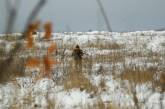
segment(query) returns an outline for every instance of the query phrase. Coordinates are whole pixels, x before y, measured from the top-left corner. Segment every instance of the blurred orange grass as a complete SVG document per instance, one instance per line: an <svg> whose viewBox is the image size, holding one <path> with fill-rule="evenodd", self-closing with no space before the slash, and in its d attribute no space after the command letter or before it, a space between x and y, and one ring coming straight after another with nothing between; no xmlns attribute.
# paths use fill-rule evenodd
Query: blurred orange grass
<svg viewBox="0 0 165 109"><path fill-rule="evenodd" d="M32 67L30 68L39 67L40 63L41 63L39 59L37 58L29 58L28 60L27 58L26 65L28 67Z"/></svg>
<svg viewBox="0 0 165 109"><path fill-rule="evenodd" d="M52 23L50 22L48 22L44 24L45 36L44 35L45 39L50 39L51 38L52 28Z"/></svg>
<svg viewBox="0 0 165 109"><path fill-rule="evenodd" d="M26 64L26 66L31 68L38 67L42 73L42 70L44 75L43 76L49 75L49 74L52 69L54 65L58 63L56 59L51 57L50 55L54 52L57 51L57 46L55 42L54 43L53 41L47 49L47 54L42 58L44 59L36 58L31 58L27 59ZM34 46L33 32L34 32L38 29L39 23L38 22L30 24L28 28L26 33L27 43L27 47L30 48L34 47L33 44ZM45 31L45 35L44 38L46 39L50 39L52 31L52 23L50 22L46 22L48 23L45 23L44 27ZM42 66L44 67L41 67Z"/></svg>
<svg viewBox="0 0 165 109"><path fill-rule="evenodd" d="M47 48L47 51L48 55L52 54L52 53L57 51L57 47L56 43L52 42L50 46L50 47Z"/></svg>
<svg viewBox="0 0 165 109"><path fill-rule="evenodd" d="M33 34L39 27L40 22L39 21L35 21L37 22L32 23L29 25L25 34L27 39L27 48L32 48L34 44L33 40L34 42Z"/></svg>
<svg viewBox="0 0 165 109"><path fill-rule="evenodd" d="M54 65L58 63L56 59L55 58L51 58L47 56L45 56L43 62L44 67L44 71L45 75L49 74L49 73L53 67Z"/></svg>

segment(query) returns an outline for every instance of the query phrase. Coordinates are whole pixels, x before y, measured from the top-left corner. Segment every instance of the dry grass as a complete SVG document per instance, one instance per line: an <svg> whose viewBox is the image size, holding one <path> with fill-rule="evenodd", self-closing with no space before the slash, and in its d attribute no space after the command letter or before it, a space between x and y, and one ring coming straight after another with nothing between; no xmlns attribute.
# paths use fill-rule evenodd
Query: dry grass
<svg viewBox="0 0 165 109"><path fill-rule="evenodd" d="M137 52L127 53L125 54L127 58L128 57L132 59L135 58L139 59L137 58L143 59L141 60L146 67L142 67L130 64L130 66L128 67L124 66L124 72L123 70L120 76L121 79L125 80L129 80L129 81L134 83L136 84L140 84L148 82L151 82L153 85L154 90L157 87L161 87L164 91L164 87L165 81L164 83L165 77L163 76L164 74L164 70L161 64L163 63L163 62L162 58L165 57L160 54L154 52L144 53L141 51L142 52ZM150 66L150 67L146 64L152 64L155 66ZM124 61L123 63L125 63ZM157 78L159 79L156 79Z"/></svg>
<svg viewBox="0 0 165 109"><path fill-rule="evenodd" d="M103 102L101 98L99 98L97 102L98 103L95 103L93 107L95 107L95 109L106 109L105 103Z"/></svg>
<svg viewBox="0 0 165 109"><path fill-rule="evenodd" d="M106 83L105 79L101 79L100 84L99 85L102 90L104 90L105 87L106 89Z"/></svg>
<svg viewBox="0 0 165 109"><path fill-rule="evenodd" d="M0 83L8 82L8 81L12 80L17 76L24 76L25 64L25 63L24 59L16 57L13 59L12 58L12 62L8 62L11 60L7 59L3 60L0 62L0 70L1 68L0 73Z"/></svg>
<svg viewBox="0 0 165 109"><path fill-rule="evenodd" d="M97 102L95 103L91 106L90 105L86 108L81 108L84 109L123 109L125 108L120 108L113 103L112 102L104 103L101 98L98 98Z"/></svg>
<svg viewBox="0 0 165 109"><path fill-rule="evenodd" d="M88 73L84 70L78 67L80 69L76 69L75 64L73 61L69 61L64 64L68 64L65 66L63 66L63 68L65 75L63 75L64 80L63 78L61 86L62 85L64 85L64 89L67 90L69 90L73 88L79 88L81 91L86 90L87 92L91 92L92 91L97 92L97 87L91 84L90 80L86 77L85 78L85 74ZM83 65L82 66L83 68Z"/></svg>
<svg viewBox="0 0 165 109"><path fill-rule="evenodd" d="M0 39L5 40L10 42L17 41L18 41L18 39L22 36L13 36L12 34L10 35L1 37Z"/></svg>
<svg viewBox="0 0 165 109"><path fill-rule="evenodd" d="M48 100L48 104L47 109L57 109L59 108L56 108L56 104L54 100L52 101L53 100Z"/></svg>
<svg viewBox="0 0 165 109"><path fill-rule="evenodd" d="M81 91L86 90L88 92L93 92L91 91L97 92L97 87L91 84L90 80L85 77L82 73L74 72L70 72L69 76L68 74L65 80L63 81L64 87L65 90L69 90L75 88L80 88Z"/></svg>
<svg viewBox="0 0 165 109"><path fill-rule="evenodd" d="M113 52L108 54L104 55L106 54L101 55L97 55L94 57L93 58L94 62L98 63L103 62L114 62L112 63L122 62L125 60L124 57L125 59L124 55L120 52Z"/></svg>
<svg viewBox="0 0 165 109"><path fill-rule="evenodd" d="M125 47L124 45L121 45L114 42L112 43L104 43L104 44L100 41L97 42L99 43L90 43L86 46L92 48L105 49L113 49L111 50L121 49Z"/></svg>
<svg viewBox="0 0 165 109"><path fill-rule="evenodd" d="M146 69L134 68L136 69L129 68L125 68L121 75L120 74L121 78L121 79L125 80L129 80L131 82L137 83L135 84L149 82L154 80L154 74L156 73L156 69L151 67L151 68Z"/></svg>
<svg viewBox="0 0 165 109"><path fill-rule="evenodd" d="M144 57L146 55L142 53L144 52L139 51L137 52L132 51L134 52L126 52L125 56L126 55L128 57L136 58L140 57Z"/></svg>

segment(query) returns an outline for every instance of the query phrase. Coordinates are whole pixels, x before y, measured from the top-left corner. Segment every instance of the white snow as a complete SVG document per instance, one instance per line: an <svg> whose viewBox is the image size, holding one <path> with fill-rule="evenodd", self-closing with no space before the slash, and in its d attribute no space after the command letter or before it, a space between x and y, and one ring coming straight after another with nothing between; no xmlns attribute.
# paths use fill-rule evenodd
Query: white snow
<svg viewBox="0 0 165 109"><path fill-rule="evenodd" d="M58 105L58 107L62 107L64 109L80 108L80 106L84 107L88 105L92 105L94 103L92 99L90 99L90 95L84 91L80 91L79 89L71 89L73 90L68 91L70 92L64 91L58 93L56 98L57 102L56 102Z"/></svg>

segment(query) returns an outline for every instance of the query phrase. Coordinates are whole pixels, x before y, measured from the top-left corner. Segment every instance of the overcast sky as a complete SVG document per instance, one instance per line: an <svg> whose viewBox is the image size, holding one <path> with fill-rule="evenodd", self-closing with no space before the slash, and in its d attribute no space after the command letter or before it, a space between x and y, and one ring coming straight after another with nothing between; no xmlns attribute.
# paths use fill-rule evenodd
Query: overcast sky
<svg viewBox="0 0 165 109"><path fill-rule="evenodd" d="M165 28L165 0L101 0L105 9L106 12L111 25L112 31L130 31L143 30L158 29ZM43 22L50 21L52 21L54 25L54 31L87 31L91 29L92 30L106 30L106 26L104 22L104 20L100 11L97 3L96 0L46 0L48 1L44 8L41 11L37 19L39 19ZM15 29L14 27L15 32L20 31L21 31L30 12L34 7L38 0L21 0L21 3L19 9L19 14L17 18L17 22L15 24ZM0 32L3 32L5 27L6 17L5 9L6 5L4 3L5 0L0 0Z"/></svg>

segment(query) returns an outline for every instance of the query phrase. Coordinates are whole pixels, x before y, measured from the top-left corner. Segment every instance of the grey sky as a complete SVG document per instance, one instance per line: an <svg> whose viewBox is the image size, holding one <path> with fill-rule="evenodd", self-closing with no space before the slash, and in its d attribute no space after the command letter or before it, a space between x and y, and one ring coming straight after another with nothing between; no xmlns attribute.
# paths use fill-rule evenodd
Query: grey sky
<svg viewBox="0 0 165 109"><path fill-rule="evenodd" d="M111 24L111 27L113 31L128 31L143 30L158 29L165 28L165 16L164 12L165 8L165 0L101 0L103 4ZM95 0L48 0L47 4L45 6L42 10L38 17L43 22L48 21L52 21L54 25L54 31L88 31L89 29L94 30L106 30L106 27L104 23L104 19L102 17L97 4ZM20 31L23 27L28 16L28 15L38 0L21 0L21 3L19 13L17 20L18 21L14 24L16 25L14 29L16 31ZM4 1L6 0L0 0L0 32L4 31L6 19L5 14L5 8Z"/></svg>

